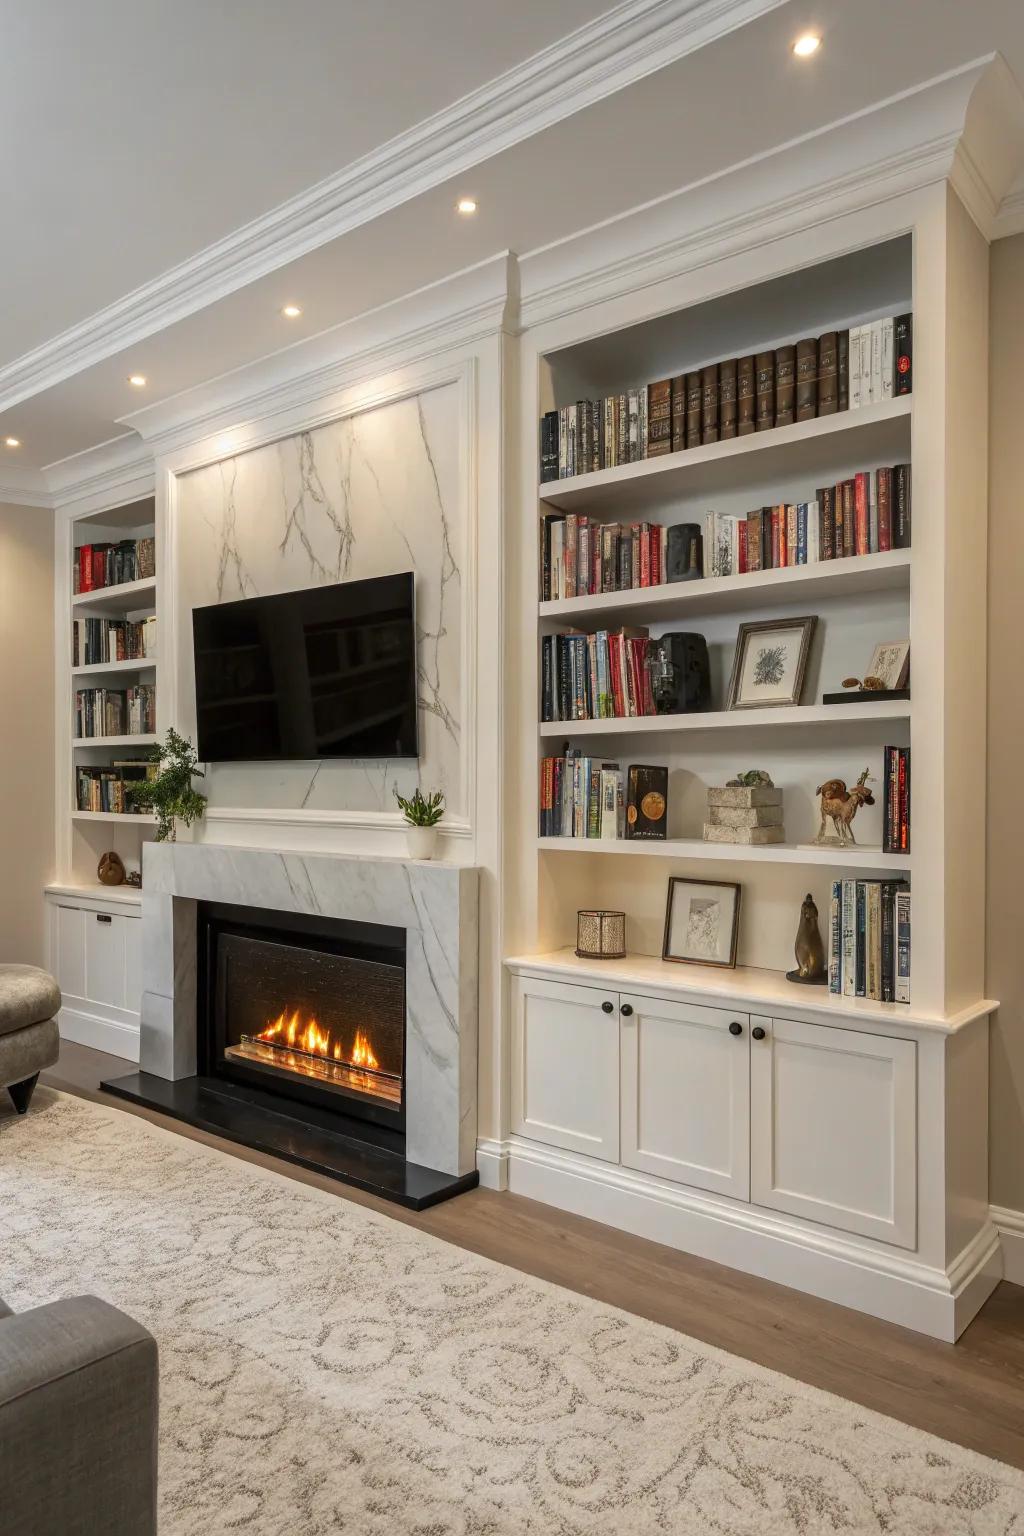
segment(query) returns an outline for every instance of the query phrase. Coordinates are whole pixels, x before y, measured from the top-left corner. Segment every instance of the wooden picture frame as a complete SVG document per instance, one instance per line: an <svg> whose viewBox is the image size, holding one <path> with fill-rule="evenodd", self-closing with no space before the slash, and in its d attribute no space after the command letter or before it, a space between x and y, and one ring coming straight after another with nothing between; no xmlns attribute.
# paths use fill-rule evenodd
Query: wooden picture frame
<svg viewBox="0 0 1024 1536"><path fill-rule="evenodd" d="M811 645L817 624L817 615L794 618L781 618L743 623L739 626L728 692L727 708L731 710L795 706L800 704ZM756 636L776 636L776 644L761 647L761 655L748 667L748 652L751 642ZM756 676L758 667L765 674L763 678ZM760 697L754 689L763 689Z"/></svg>
<svg viewBox="0 0 1024 1536"><path fill-rule="evenodd" d="M739 883L671 876L668 885L662 959L676 963L707 965L735 969L738 939L741 887ZM685 934L679 930L683 915L676 905L682 887L689 887L690 905L687 911ZM723 899L727 900L726 909L722 911ZM716 910L714 917L709 916L713 906Z"/></svg>

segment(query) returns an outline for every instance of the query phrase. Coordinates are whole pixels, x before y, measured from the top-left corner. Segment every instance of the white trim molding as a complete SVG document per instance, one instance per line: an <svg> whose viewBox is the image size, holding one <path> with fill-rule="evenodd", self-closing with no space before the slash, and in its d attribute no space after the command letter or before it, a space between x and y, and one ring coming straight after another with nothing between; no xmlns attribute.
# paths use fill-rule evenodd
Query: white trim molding
<svg viewBox="0 0 1024 1536"><path fill-rule="evenodd" d="M785 0L626 0L434 115L4 367L0 371L0 411L57 384L378 217L773 10Z"/></svg>
<svg viewBox="0 0 1024 1536"><path fill-rule="evenodd" d="M993 1205L991 1209L991 1219L999 1234L1003 1255L1003 1278L1015 1284L1024 1286L1024 1212Z"/></svg>

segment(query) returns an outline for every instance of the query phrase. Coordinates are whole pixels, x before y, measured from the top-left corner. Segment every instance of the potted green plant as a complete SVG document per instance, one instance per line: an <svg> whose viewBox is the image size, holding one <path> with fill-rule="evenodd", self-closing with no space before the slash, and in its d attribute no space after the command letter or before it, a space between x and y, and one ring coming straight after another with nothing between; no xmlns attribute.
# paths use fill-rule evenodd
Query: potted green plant
<svg viewBox="0 0 1024 1536"><path fill-rule="evenodd" d="M438 824L443 816L445 797L443 791L434 791L425 797L418 786L410 798L404 798L395 790L396 799L403 813L406 825L406 840L409 857L417 859L431 859L435 854L438 835Z"/></svg>
<svg viewBox="0 0 1024 1536"><path fill-rule="evenodd" d="M127 784L126 789L137 807L153 809L156 820L156 841L176 840L176 823L178 819L189 827L203 816L207 798L193 787L193 777L205 777L198 765L195 752L190 741L169 727L164 743L153 748L151 760L159 765L159 771L154 779Z"/></svg>

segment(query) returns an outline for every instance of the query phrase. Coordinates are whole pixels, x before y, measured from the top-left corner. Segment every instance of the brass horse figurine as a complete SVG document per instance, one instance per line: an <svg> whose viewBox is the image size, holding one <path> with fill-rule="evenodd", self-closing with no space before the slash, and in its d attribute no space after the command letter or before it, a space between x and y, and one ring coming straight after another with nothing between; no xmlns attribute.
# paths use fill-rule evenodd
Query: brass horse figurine
<svg viewBox="0 0 1024 1536"><path fill-rule="evenodd" d="M855 785L848 791L845 781L838 779L829 780L817 787L815 793L820 795L821 820L818 841L825 842L826 820L831 820L839 841L843 845L856 842L852 828L853 818L861 805L875 805L874 797L866 782L869 776L869 770L865 769Z"/></svg>

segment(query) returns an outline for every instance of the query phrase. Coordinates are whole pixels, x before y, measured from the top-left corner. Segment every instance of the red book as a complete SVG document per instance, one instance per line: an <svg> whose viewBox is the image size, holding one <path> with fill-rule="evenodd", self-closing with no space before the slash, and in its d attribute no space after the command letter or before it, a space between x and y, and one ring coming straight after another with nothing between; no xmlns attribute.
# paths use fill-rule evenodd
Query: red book
<svg viewBox="0 0 1024 1536"><path fill-rule="evenodd" d="M876 493L878 512L878 535L880 551L889 551L892 547L892 470L888 468L879 468L876 473Z"/></svg>
<svg viewBox="0 0 1024 1536"><path fill-rule="evenodd" d="M909 753L907 749L901 749L899 756L899 850L906 852L910 851L909 803Z"/></svg>
<svg viewBox="0 0 1024 1536"><path fill-rule="evenodd" d="M106 570L105 547L92 547L92 586L94 590L106 586Z"/></svg>
<svg viewBox="0 0 1024 1536"><path fill-rule="evenodd" d="M609 673L614 715L620 718L626 715L622 673L622 655L624 642L622 635L611 634L609 638Z"/></svg>
<svg viewBox="0 0 1024 1536"><path fill-rule="evenodd" d="M747 561L747 523L746 519L740 519L737 529L737 574L743 574L748 571Z"/></svg>
<svg viewBox="0 0 1024 1536"><path fill-rule="evenodd" d="M92 545L84 545L79 548L79 592L87 592L93 590Z"/></svg>
<svg viewBox="0 0 1024 1536"><path fill-rule="evenodd" d="M656 524L651 530L651 550L650 554L651 568L651 586L661 585L663 579L661 568L661 526Z"/></svg>
<svg viewBox="0 0 1024 1536"><path fill-rule="evenodd" d="M870 517L868 501L868 475L864 472L858 472L854 480L855 528L855 544L854 553L859 556L870 553Z"/></svg>
<svg viewBox="0 0 1024 1536"><path fill-rule="evenodd" d="M651 585L651 533L649 525L645 523L641 525L640 562L640 586L645 588Z"/></svg>

